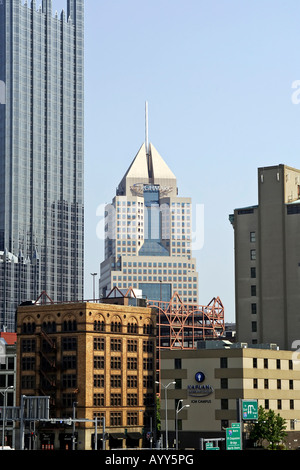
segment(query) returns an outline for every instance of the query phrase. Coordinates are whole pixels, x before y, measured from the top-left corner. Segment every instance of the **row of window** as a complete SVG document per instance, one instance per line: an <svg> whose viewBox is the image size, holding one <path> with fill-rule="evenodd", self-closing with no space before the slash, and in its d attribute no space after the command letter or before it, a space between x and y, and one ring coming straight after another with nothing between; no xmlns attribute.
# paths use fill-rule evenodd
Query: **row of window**
<svg viewBox="0 0 300 470"><path fill-rule="evenodd" d="M283 402L287 402L288 406L288 408L285 407L285 409L295 410L294 409L294 400L285 400L277 399L276 402L278 411L283 409ZM224 410L228 410L229 408L229 400L227 399L221 399L221 409ZM267 410L270 409L270 400L265 398L263 407ZM272 404L272 410L274 406Z"/></svg>
<svg viewBox="0 0 300 470"><path fill-rule="evenodd" d="M100 332L104 332L108 330L108 326L110 326L110 331L112 332L119 333L123 332L123 325L122 324L120 320L112 321L109 325L104 322L104 320L100 320L96 321L95 319L94 324L94 331ZM124 326L125 329L126 327L127 333L136 334L142 329L143 334L148 335L152 335L154 332L154 328L152 324L151 323L147 323L142 326L140 326L136 323L135 322L131 322L126 326Z"/></svg>
<svg viewBox="0 0 300 470"><path fill-rule="evenodd" d="M122 344L127 343L127 352L138 352L138 341L130 339L126 340L127 339L116 339L112 338L110 341L110 347L111 351L122 351ZM94 340L94 351L105 351L105 338L100 337L96 337ZM154 351L155 345L154 341L143 340L143 352L147 353L151 353ZM137 325L133 325L134 328Z"/></svg>
<svg viewBox="0 0 300 470"><path fill-rule="evenodd" d="M123 397L121 393L112 393L110 396L110 406L116 407L127 406L139 406L138 399L138 395L135 393L131 393L127 394L126 401L126 406L123 402ZM94 393L93 400L93 407L105 407L105 393ZM143 406L154 406L154 397L153 393L147 393L143 395Z"/></svg>
<svg viewBox="0 0 300 470"><path fill-rule="evenodd" d="M225 357L221 357L220 360L220 368L228 368L228 359L230 358ZM177 369L182 369L182 359L180 358L175 358L174 361L174 368ZM273 359L263 358L263 365L265 369L269 369L269 360L273 361ZM258 368L258 363L259 359L257 358L253 358L252 367L254 368ZM281 369L282 361L281 359L276 359L276 369ZM288 364L289 370L293 370L293 360L288 360Z"/></svg>
<svg viewBox="0 0 300 470"><path fill-rule="evenodd" d="M71 321L64 321L62 324L62 332L73 332L77 331L77 323L75 319ZM22 326L22 334L34 334L36 330L36 324L33 322L25 322ZM50 322L48 323L43 323L42 328L46 333L50 334L56 332L56 322ZM108 325L103 321L105 320L99 321L94 320L94 331L107 331ZM122 332L122 325L121 321L117 320L110 323L110 332ZM154 329L152 324L148 323L143 325L143 334L153 334ZM129 323L127 326L127 333L138 333L138 325L135 323Z"/></svg>
<svg viewBox="0 0 300 470"><path fill-rule="evenodd" d="M111 370L122 370L122 360L121 356L110 357L110 366ZM94 356L94 369L99 370L105 369L106 360L104 356ZM127 370L138 370L138 357L127 357ZM154 368L155 360L152 358L143 358L143 370L153 370Z"/></svg>

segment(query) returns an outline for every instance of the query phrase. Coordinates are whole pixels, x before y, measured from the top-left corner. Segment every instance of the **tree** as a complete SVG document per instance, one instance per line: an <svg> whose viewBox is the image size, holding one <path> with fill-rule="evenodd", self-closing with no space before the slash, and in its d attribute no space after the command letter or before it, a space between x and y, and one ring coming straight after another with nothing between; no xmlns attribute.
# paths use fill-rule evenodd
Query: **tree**
<svg viewBox="0 0 300 470"><path fill-rule="evenodd" d="M250 432L250 439L251 439L261 445L265 439L269 444L269 448L273 450L277 448L278 444L284 440L287 434L285 431L286 427L285 421L278 413L277 416L273 410L265 411L261 405L258 410L258 421L252 425L252 428Z"/></svg>

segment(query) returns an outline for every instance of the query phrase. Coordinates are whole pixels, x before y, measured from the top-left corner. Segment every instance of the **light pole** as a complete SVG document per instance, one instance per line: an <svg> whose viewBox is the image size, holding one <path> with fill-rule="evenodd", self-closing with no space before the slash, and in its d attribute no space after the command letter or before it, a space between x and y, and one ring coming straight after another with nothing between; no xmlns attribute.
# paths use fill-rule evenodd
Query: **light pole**
<svg viewBox="0 0 300 470"><path fill-rule="evenodd" d="M5 438L5 424L6 406L6 395L8 390L13 389L13 386L8 386L5 390L0 392L3 396L3 414L2 418L3 422L2 437L2 449L4 448Z"/></svg>
<svg viewBox="0 0 300 470"><path fill-rule="evenodd" d="M95 301L95 275L96 277L97 273L91 273L91 274L93 278L93 301Z"/></svg>
<svg viewBox="0 0 300 470"><path fill-rule="evenodd" d="M168 449L168 428L167 411L167 390L169 386L176 384L176 382L174 381L171 382L166 385L165 385L160 382L155 381L157 382L156 383L161 385L164 388L165 392L165 424L166 442L166 449Z"/></svg>
<svg viewBox="0 0 300 470"><path fill-rule="evenodd" d="M176 413L176 446L176 450L178 450L178 413L181 411L185 408L189 408L190 406L189 404L185 405L180 408L179 409L180 404L184 401L181 399L180 399L177 404Z"/></svg>

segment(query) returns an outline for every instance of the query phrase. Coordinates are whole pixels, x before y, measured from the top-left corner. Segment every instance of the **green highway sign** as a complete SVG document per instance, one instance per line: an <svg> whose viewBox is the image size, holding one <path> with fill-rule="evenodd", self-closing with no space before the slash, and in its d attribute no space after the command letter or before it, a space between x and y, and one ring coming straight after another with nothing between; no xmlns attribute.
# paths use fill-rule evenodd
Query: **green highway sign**
<svg viewBox="0 0 300 470"><path fill-rule="evenodd" d="M220 450L220 448L218 447L214 447L212 442L207 442L206 445L206 450Z"/></svg>
<svg viewBox="0 0 300 470"><path fill-rule="evenodd" d="M241 428L240 423L232 423L232 427L226 429L226 450L241 450Z"/></svg>
<svg viewBox="0 0 300 470"><path fill-rule="evenodd" d="M257 400L242 400L242 419L245 420L257 420L258 418L258 405Z"/></svg>

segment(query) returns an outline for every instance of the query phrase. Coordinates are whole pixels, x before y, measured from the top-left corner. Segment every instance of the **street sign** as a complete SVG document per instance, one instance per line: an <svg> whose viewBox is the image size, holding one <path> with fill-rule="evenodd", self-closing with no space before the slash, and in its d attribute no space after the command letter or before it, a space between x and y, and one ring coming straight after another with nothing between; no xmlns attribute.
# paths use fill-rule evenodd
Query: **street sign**
<svg viewBox="0 0 300 470"><path fill-rule="evenodd" d="M220 448L219 447L215 447L212 442L207 442L206 445L206 450L220 450Z"/></svg>
<svg viewBox="0 0 300 470"><path fill-rule="evenodd" d="M229 450L241 450L241 427L240 423L232 423L232 427L226 429L226 449Z"/></svg>
<svg viewBox="0 0 300 470"><path fill-rule="evenodd" d="M242 419L245 420L257 420L258 418L258 405L257 400L242 400Z"/></svg>

